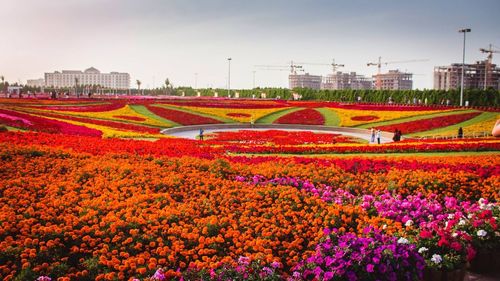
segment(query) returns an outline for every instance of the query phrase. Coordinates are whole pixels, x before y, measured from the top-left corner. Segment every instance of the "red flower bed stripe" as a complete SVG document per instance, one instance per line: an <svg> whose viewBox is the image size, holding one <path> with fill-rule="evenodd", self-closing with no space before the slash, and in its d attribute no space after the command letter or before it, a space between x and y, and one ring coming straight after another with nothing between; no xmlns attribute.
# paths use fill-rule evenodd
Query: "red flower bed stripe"
<svg viewBox="0 0 500 281"><path fill-rule="evenodd" d="M351 117L351 120L356 121L370 121L379 119L379 117L371 115L366 115L364 116L357 116Z"/></svg>
<svg viewBox="0 0 500 281"><path fill-rule="evenodd" d="M273 123L282 124L293 124L316 125L323 125L325 121L323 115L319 112L313 109L307 108L309 109L305 109L293 112L281 117Z"/></svg>
<svg viewBox="0 0 500 281"><path fill-rule="evenodd" d="M392 132L398 129L404 134L414 133L426 131L438 128L441 128L457 124L468 120L477 116L481 114L481 112L474 112L470 113L450 115L431 118L420 120L405 122L397 124L375 127L383 131L388 131Z"/></svg>
<svg viewBox="0 0 500 281"><path fill-rule="evenodd" d="M150 155L159 156L179 157L190 156L202 158L214 158L215 152L212 148L202 145L198 145L198 141L185 139L161 139L154 142L138 140L129 140L113 138L107 139L103 139L99 137L62 135L59 136L45 133L31 132L22 133L18 132L0 132L0 143L14 143L18 145L27 145L31 146L36 145L54 147L60 147L74 151L88 153L95 155L104 155L109 153L118 154Z"/></svg>
<svg viewBox="0 0 500 281"><path fill-rule="evenodd" d="M246 113L227 113L226 116L235 117L251 117L251 115Z"/></svg>
<svg viewBox="0 0 500 281"><path fill-rule="evenodd" d="M272 130L261 131L242 130L234 132L218 132L214 133L214 137L210 139L210 143L217 144L221 143L223 145L228 143L224 142L230 142L242 144L249 144L256 145L269 143L273 143L277 145L288 145L315 144L349 143L354 143L352 138L338 134L322 133L316 133L308 131L294 131Z"/></svg>
<svg viewBox="0 0 500 281"><path fill-rule="evenodd" d="M49 133L53 134L58 133L68 135L90 136L101 137L102 133L101 131L85 127L62 122L57 120L53 120L9 110L0 109L0 123L13 127L30 130Z"/></svg>
<svg viewBox="0 0 500 281"><path fill-rule="evenodd" d="M99 112L116 110L121 108L125 106L126 104L125 102L121 101L113 101L108 104L91 105L71 106L60 106L56 105L44 106L30 106L31 108L51 110L62 111L86 112Z"/></svg>
<svg viewBox="0 0 500 281"><path fill-rule="evenodd" d="M47 113L43 113L44 116L55 118L75 121L79 122L92 124L99 125L121 130L145 133L155 134L159 133L159 129L143 126L133 124L129 124L111 121L99 120L80 117L69 116L56 114Z"/></svg>
<svg viewBox="0 0 500 281"><path fill-rule="evenodd" d="M181 111L164 108L153 106L147 106L148 110L161 117L172 121L182 125L189 125L210 124L214 124L223 123L220 121L215 119L197 115Z"/></svg>

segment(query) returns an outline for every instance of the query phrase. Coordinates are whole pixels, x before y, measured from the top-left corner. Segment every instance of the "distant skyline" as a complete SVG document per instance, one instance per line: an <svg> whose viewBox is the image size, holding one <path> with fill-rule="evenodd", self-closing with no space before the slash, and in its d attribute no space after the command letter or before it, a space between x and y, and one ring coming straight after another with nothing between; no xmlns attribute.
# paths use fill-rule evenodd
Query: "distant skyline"
<svg viewBox="0 0 500 281"><path fill-rule="evenodd" d="M467 34L466 64L487 58L478 50L492 44L500 48L500 1L496 0L433 0L412 1L372 0L333 1L321 0L258 0L254 1L232 0L197 1L193 0L54 0L48 1L26 0L0 0L2 39L0 46L0 72L8 81L26 83L27 79L42 78L45 72L65 70L83 70L92 66L103 72L117 71L131 73L131 88L137 79L142 81L141 87L160 87L167 77L176 86L195 86L196 76L198 87L226 88L228 80L228 57L231 57L231 88L253 88L253 70L257 87L288 87L288 72L260 70L253 65L288 65L291 61L329 64L333 59L346 66L340 71L353 71L368 76L376 75L377 67L367 67L365 63L377 61L380 55L383 61L426 59L430 61L382 66L382 71L397 69L414 73L414 88L433 88L432 67L462 62L463 35L457 31L465 27L473 29ZM307 73L318 75L331 74L331 66L303 65ZM492 62L500 64L500 54L494 54Z"/></svg>

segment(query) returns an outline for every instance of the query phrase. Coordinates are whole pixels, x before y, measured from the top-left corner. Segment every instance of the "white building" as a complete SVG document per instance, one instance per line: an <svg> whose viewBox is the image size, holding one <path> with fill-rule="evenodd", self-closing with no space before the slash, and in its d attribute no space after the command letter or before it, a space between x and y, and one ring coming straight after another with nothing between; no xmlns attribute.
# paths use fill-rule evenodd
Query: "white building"
<svg viewBox="0 0 500 281"><path fill-rule="evenodd" d="M27 82L27 86L32 87L44 87L45 85L45 80L42 78L38 79L28 79Z"/></svg>
<svg viewBox="0 0 500 281"><path fill-rule="evenodd" d="M49 87L57 87L55 88L82 86L91 86L95 85L111 89L130 89L130 75L126 73L113 72L109 73L102 73L95 68L91 67L84 71L64 70L61 72L45 73L45 85Z"/></svg>

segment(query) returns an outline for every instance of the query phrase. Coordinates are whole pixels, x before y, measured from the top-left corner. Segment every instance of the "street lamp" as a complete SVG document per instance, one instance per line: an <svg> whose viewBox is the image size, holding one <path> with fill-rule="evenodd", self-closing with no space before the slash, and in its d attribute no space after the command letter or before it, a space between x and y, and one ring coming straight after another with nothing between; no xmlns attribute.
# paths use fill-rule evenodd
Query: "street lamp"
<svg viewBox="0 0 500 281"><path fill-rule="evenodd" d="M466 33L471 32L471 29L469 28L463 28L465 29L461 29L457 32L465 34L464 35L463 48L463 61L462 65L461 82L460 101L460 106L463 106L463 101L464 83L464 79L465 61L465 47L466 37Z"/></svg>
<svg viewBox="0 0 500 281"><path fill-rule="evenodd" d="M231 64L231 60L232 60L231 58L227 58L228 62L228 97L230 97L230 80L231 66L230 68Z"/></svg>

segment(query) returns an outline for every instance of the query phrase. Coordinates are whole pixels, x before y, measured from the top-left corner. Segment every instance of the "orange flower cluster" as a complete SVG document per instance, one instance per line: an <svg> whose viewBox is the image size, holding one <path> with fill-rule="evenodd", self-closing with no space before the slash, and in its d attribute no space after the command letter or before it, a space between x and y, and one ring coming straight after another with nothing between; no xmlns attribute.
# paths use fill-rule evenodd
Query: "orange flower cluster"
<svg viewBox="0 0 500 281"><path fill-rule="evenodd" d="M312 252L321 236L323 227L341 226L356 229L355 217L364 216L359 208L331 205L289 186L275 186L249 187L245 184L231 181L228 177L230 170L228 163L220 160L149 158L127 155L120 156L108 155L99 157L50 149L39 149L17 146L8 148L2 145L0 152L3 162L0 181L3 195L0 201L0 238L0 276L8 280L28 271L38 274L61 274L73 280L88 278L99 280L125 279L130 276L144 276L160 266L184 269L188 266L215 267L221 262L229 262L242 255L271 262L278 259L290 267Z"/></svg>

